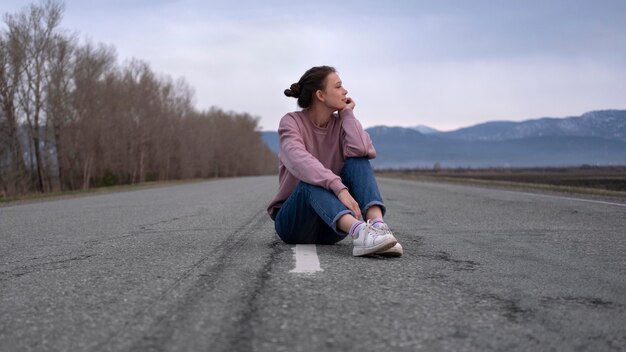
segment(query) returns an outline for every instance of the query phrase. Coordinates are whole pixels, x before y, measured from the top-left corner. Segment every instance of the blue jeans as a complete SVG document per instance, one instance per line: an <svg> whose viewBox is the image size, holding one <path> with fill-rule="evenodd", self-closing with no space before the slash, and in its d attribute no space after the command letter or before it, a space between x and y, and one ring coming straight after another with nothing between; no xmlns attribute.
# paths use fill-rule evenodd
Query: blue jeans
<svg viewBox="0 0 626 352"><path fill-rule="evenodd" d="M322 187L309 184L301 181L280 208L275 218L275 228L278 235L284 242L291 244L333 244L345 238L348 234L337 228L337 221L345 214L356 215L344 205L332 191L327 190ZM365 158L347 158L340 175L344 185L348 187L349 192L361 207L363 217L372 205L379 205L384 215L386 209L381 197L369 160Z"/></svg>

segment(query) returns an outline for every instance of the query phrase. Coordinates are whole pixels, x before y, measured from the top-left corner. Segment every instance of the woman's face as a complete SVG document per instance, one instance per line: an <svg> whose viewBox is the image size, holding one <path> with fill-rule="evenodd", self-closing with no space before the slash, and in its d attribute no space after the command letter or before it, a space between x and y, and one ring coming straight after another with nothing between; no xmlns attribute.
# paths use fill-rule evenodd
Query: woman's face
<svg viewBox="0 0 626 352"><path fill-rule="evenodd" d="M333 72L329 74L326 78L326 83L325 88L321 93L321 99L324 104L330 108L337 110L341 110L345 108L347 104L347 95L348 91L343 87L342 82L338 74Z"/></svg>

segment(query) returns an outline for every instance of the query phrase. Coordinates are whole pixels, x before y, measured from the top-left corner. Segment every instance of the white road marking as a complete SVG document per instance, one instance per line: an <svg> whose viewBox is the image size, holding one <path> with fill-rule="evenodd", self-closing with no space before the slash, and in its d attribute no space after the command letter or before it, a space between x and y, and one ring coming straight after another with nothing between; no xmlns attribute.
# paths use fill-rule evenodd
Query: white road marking
<svg viewBox="0 0 626 352"><path fill-rule="evenodd" d="M296 273L313 273L323 271L320 266L319 258L318 258L315 244L299 244L294 246L293 248L296 265L294 269L289 272Z"/></svg>

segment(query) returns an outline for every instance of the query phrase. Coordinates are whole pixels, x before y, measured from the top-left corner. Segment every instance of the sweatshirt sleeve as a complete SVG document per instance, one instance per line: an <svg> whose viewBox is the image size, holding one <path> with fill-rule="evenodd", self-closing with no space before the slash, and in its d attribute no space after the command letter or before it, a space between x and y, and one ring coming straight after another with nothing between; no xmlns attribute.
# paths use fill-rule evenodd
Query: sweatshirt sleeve
<svg viewBox="0 0 626 352"><path fill-rule="evenodd" d="M367 157L368 159L372 159L376 157L376 150L375 150L370 137L368 133L363 130L362 126L353 113L352 109L348 109L341 110L340 114L342 126L342 145L344 158L353 157Z"/></svg>
<svg viewBox="0 0 626 352"><path fill-rule="evenodd" d="M287 114L281 120L278 131L280 146L280 153L279 158L291 174L300 180L310 184L320 186L337 194L343 189L347 188L342 182L340 177L322 165L321 162L306 150L303 139L299 130L297 123L291 115Z"/></svg>

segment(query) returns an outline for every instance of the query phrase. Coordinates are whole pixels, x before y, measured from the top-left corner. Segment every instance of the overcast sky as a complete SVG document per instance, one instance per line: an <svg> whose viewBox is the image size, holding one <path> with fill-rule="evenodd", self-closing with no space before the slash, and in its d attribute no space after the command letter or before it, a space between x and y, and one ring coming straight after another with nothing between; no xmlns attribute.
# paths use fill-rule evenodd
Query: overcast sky
<svg viewBox="0 0 626 352"><path fill-rule="evenodd" d="M203 110L213 106L259 116L262 130L276 130L280 118L287 112L298 109L294 99L285 97L282 92L310 67L324 64L336 67L349 93L357 103L355 114L367 128L375 125L406 126L426 125L442 130L450 130L490 120L520 120L532 118L576 116L595 109L626 109L626 1L618 0L430 1L296 1L114 0L67 0L62 27L77 32L80 37L115 46L120 63L133 57L147 61L156 72L184 78L195 90L196 107ZM2 0L1 13L20 11L29 1Z"/></svg>

